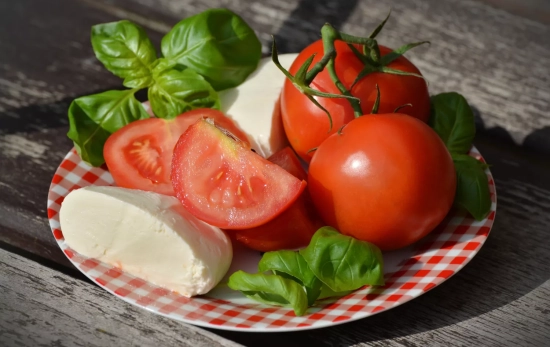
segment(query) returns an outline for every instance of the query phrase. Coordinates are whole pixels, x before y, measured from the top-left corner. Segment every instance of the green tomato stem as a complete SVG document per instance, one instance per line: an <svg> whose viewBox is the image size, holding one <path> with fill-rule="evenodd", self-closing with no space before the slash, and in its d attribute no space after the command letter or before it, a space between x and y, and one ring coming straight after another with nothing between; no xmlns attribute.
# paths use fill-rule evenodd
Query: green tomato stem
<svg viewBox="0 0 550 347"><path fill-rule="evenodd" d="M343 84L337 75L335 68L335 60L337 54L334 45L335 40L341 38L341 33L335 30L331 25L327 23L323 27L321 31L325 56L332 55L332 59L331 57L326 65L328 71L331 79L342 94L351 97L353 97L351 93ZM348 101L352 107L354 111L354 116L357 118L363 114L358 99L349 99L348 97Z"/></svg>
<svg viewBox="0 0 550 347"><path fill-rule="evenodd" d="M375 72L424 78L420 75L390 68L386 66L410 49L429 42L425 41L407 44L382 57L378 44L375 38L387 22L391 13L391 9L387 16L368 37L360 37L340 32L328 23L324 24L321 30L324 56L309 69L314 56L311 56L294 76L281 66L277 57L275 42L273 41L272 59L275 64L290 80L296 88L318 107L328 115L330 125L329 133L332 129L332 118L329 112L314 97L346 98L352 107L355 119L363 114L360 104L360 99L353 96L350 90L365 76ZM334 43L338 40L345 42L355 55L365 66L355 79L348 91L336 73L335 61L337 54ZM318 74L326 68L331 79L341 94L322 93L310 87L310 85ZM377 112L379 104L379 95L373 107L373 112ZM361 53L354 45L362 45Z"/></svg>

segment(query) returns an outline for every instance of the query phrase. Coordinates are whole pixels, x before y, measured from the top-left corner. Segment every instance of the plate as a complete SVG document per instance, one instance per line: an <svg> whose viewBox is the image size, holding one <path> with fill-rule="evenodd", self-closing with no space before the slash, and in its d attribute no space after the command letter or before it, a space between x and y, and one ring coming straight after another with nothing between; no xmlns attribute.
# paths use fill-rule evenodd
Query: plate
<svg viewBox="0 0 550 347"><path fill-rule="evenodd" d="M315 307L309 308L305 316L296 317L291 309L264 305L250 300L239 293L231 290L224 283L229 275L238 269L257 273L257 264L262 254L235 245L234 258L228 274L218 287L206 295L192 298L185 297L123 272L118 269L76 253L65 243L59 221L59 209L64 198L71 190L91 185L114 185L113 179L109 172L103 168L91 167L82 161L73 149L66 155L53 177L49 192L47 208L50 225L58 245L71 262L84 274L102 288L130 303L158 314L194 325L218 329L257 332L277 332L313 329L331 326L371 316L403 304L434 288L458 272L476 255L487 238L494 221L496 209L496 198L494 181L488 168L486 172L489 181L492 202L491 211L487 218L481 221L476 221L464 213L453 210L433 232L412 246L396 251L384 253L386 286L373 288L366 286L344 297L321 300ZM469 155L484 160L474 147Z"/></svg>

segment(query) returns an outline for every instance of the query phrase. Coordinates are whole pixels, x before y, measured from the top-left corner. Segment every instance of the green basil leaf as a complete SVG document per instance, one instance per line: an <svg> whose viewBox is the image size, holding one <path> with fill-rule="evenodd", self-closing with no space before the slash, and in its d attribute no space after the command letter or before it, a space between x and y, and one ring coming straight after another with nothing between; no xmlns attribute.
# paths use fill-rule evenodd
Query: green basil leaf
<svg viewBox="0 0 550 347"><path fill-rule="evenodd" d="M293 280L287 279L277 275L259 274L250 274L239 270L231 275L227 284L231 289L240 291L248 297L255 300L272 305L285 306L289 306L293 308L296 315L301 316L306 312L308 305L306 294L302 286Z"/></svg>
<svg viewBox="0 0 550 347"><path fill-rule="evenodd" d="M148 89L148 96L153 112L157 117L169 119L175 117L184 112L198 108L211 108L220 109L220 103L218 94L206 80L191 69L185 69L184 71L170 70L165 71L155 77L155 83Z"/></svg>
<svg viewBox="0 0 550 347"><path fill-rule="evenodd" d="M351 290L340 292L336 292L331 289L327 285L323 284L321 287L320 295L319 295L318 299L322 299L332 297L340 296L344 296L354 292Z"/></svg>
<svg viewBox="0 0 550 347"><path fill-rule="evenodd" d="M134 98L134 90L122 90L124 91L113 90L93 95L81 97L74 100L71 104L68 111L69 125L69 131L67 135L74 143L74 145L82 160L93 166L99 166L104 163L103 152L103 146L109 135L119 129L133 121L141 119L149 118L149 116L141 104Z"/></svg>
<svg viewBox="0 0 550 347"><path fill-rule="evenodd" d="M253 300L269 305L280 306L287 307L285 306L290 306L289 302L280 295L262 292L252 291L243 291L242 293L246 296Z"/></svg>
<svg viewBox="0 0 550 347"><path fill-rule="evenodd" d="M177 64L178 63L172 62L170 61L165 58L158 58L151 66L151 68L153 76L157 78L160 75L167 70L170 70L174 68Z"/></svg>
<svg viewBox="0 0 550 347"><path fill-rule="evenodd" d="M455 197L455 203L460 206L466 209L475 219L480 220L484 219L489 213L491 209L491 203L488 179L485 172L486 165L478 160L468 155L460 154L462 155L453 155L453 159L455 166L457 177L457 189Z"/></svg>
<svg viewBox="0 0 550 347"><path fill-rule="evenodd" d="M105 161L103 155L103 148L104 144L111 133L103 129L77 104L75 99L71 104L68 111L69 125L69 131L66 135L73 141L74 147L82 160L93 166L101 166Z"/></svg>
<svg viewBox="0 0 550 347"><path fill-rule="evenodd" d="M454 92L437 94L431 97L431 116L429 122L430 126L436 131L445 144L450 153L463 154L467 154L471 148L473 140L475 136L475 126L474 115L472 110L463 96Z"/></svg>
<svg viewBox="0 0 550 347"><path fill-rule="evenodd" d="M226 9L210 9L201 13L183 20L176 24L168 34L162 39L161 46L162 54L169 60L194 70L206 78L217 91L234 87L243 82L256 68L261 57L261 43L254 32L244 20L234 13Z"/></svg>
<svg viewBox="0 0 550 347"><path fill-rule="evenodd" d="M308 305L312 305L319 296L320 294L322 282L319 280L311 270L302 256L298 252L286 250L270 252L264 254L258 265L258 271L261 272L272 271L276 274L286 278L290 278L305 287L308 300Z"/></svg>
<svg viewBox="0 0 550 347"><path fill-rule="evenodd" d="M352 237L340 234L337 230L331 227L321 227L314 235L308 246L304 249L300 250L300 254L304 257L310 268L317 277L331 289L336 292L340 292L358 289L364 285L384 285L383 270L383 260L381 251L374 245L370 243L358 240Z"/></svg>
<svg viewBox="0 0 550 347"><path fill-rule="evenodd" d="M107 69L117 76L124 79L123 85L130 88L140 88L148 86L153 82L150 66L156 59L156 52L151 42L143 29L139 26L126 20L115 22L96 25L92 27L91 38L92 45L97 59L101 61Z"/></svg>

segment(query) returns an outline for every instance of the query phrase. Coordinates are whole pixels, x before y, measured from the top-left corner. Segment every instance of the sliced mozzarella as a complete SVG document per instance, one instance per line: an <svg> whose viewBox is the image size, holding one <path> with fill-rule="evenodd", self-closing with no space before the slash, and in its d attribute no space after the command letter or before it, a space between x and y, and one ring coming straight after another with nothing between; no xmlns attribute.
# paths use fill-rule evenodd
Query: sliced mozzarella
<svg viewBox="0 0 550 347"><path fill-rule="evenodd" d="M248 135L252 148L260 155L267 157L288 145L281 119L279 107L279 96L286 77L274 64L270 58L263 58L255 72L249 76L245 82L235 88L220 92L221 104L222 111L232 119ZM282 66L288 69L296 58L298 54L280 54L279 59Z"/></svg>
<svg viewBox="0 0 550 347"><path fill-rule="evenodd" d="M211 226L195 218L185 210L176 198L150 192L114 187L92 186L72 191L64 200L60 212L61 229L68 245L77 252L85 256L97 259L143 279L186 296L191 296L206 293L218 283L227 271L232 259L232 249L230 240L219 228Z"/></svg>

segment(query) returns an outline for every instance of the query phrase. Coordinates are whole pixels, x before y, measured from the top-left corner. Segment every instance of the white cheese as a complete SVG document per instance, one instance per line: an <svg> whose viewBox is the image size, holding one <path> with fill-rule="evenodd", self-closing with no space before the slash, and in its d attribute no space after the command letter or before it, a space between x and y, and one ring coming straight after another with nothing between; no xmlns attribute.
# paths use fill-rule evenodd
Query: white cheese
<svg viewBox="0 0 550 347"><path fill-rule="evenodd" d="M176 198L150 192L114 187L91 186L73 191L67 195L62 204L60 215L61 228L66 241L70 247L79 253L117 267L124 271L160 286L177 292L188 297L206 293L220 281L227 271L232 261L232 248L230 240L219 228L211 226L197 219L187 212Z"/></svg>
<svg viewBox="0 0 550 347"><path fill-rule="evenodd" d="M235 88L220 92L221 106L222 111L229 117L248 135L252 148L260 155L267 157L288 145L281 119L279 107L279 96L286 77L274 64L270 58L262 58L256 71L249 76L245 82ZM288 70L298 54L280 54L279 58L281 65Z"/></svg>

